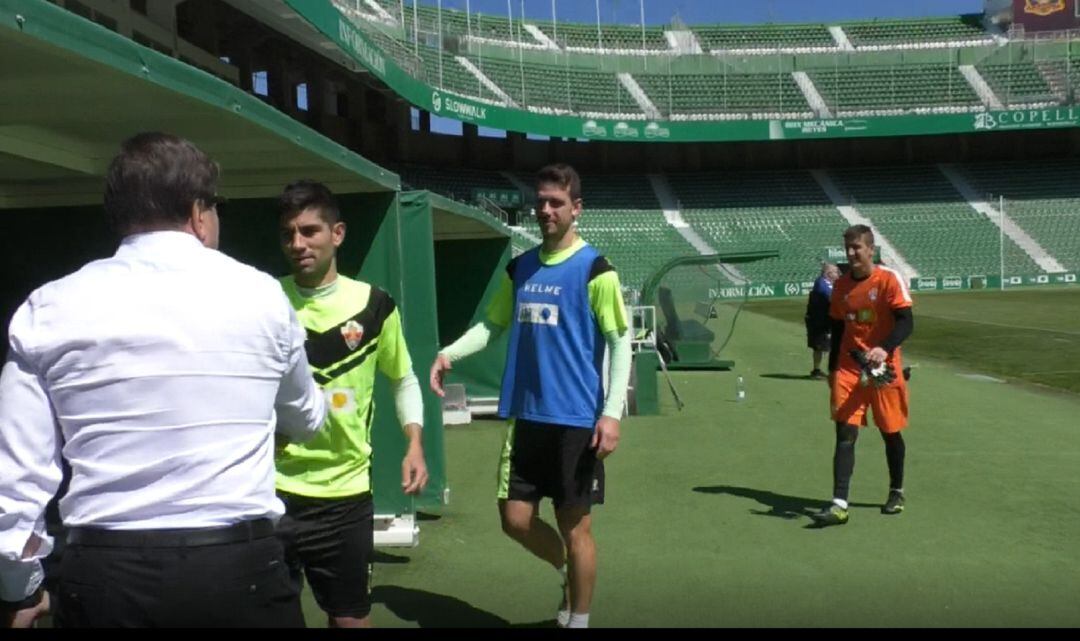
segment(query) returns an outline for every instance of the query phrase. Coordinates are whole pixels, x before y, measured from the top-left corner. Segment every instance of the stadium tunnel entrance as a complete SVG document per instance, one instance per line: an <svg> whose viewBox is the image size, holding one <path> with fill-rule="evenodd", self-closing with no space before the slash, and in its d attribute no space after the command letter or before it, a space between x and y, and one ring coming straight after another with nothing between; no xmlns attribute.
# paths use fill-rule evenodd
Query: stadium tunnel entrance
<svg viewBox="0 0 1080 641"><path fill-rule="evenodd" d="M506 265L512 257L511 238L507 227L482 211L466 206L429 191L403 193L403 202L429 208L433 232L434 272L436 279L436 302L440 345L448 344L484 318L487 306L498 290ZM446 379L449 384L463 384L470 399L485 399L479 404L490 406L498 396L504 364L507 338L505 334L483 351L456 364Z"/></svg>

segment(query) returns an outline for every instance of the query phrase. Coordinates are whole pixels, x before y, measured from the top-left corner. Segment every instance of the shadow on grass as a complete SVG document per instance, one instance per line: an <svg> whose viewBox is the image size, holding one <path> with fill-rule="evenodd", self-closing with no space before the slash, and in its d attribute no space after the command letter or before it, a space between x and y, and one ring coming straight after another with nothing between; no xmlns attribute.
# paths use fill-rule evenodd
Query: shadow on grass
<svg viewBox="0 0 1080 641"><path fill-rule="evenodd" d="M776 517L792 520L802 517L809 517L810 513L823 509L829 505L829 500L815 499L779 494L770 491L731 486L701 486L693 488L694 492L709 494L723 494L752 499L769 508L765 510L751 508L750 512L757 515ZM851 503L849 507L881 507L877 504L860 503ZM816 524L812 523L806 527L812 529L817 528Z"/></svg>
<svg viewBox="0 0 1080 641"><path fill-rule="evenodd" d="M391 554L380 550L375 550L372 557L373 563L393 565L400 564L405 564L409 563L411 559L407 556Z"/></svg>
<svg viewBox="0 0 1080 641"><path fill-rule="evenodd" d="M555 619L525 624L513 624L501 617L475 607L468 603L457 598L425 591L395 586L376 586L371 593L373 603L381 603L402 620L415 621L422 628L531 628L556 627Z"/></svg>
<svg viewBox="0 0 1080 641"><path fill-rule="evenodd" d="M801 375L781 373L772 373L768 374L763 374L759 377L764 378L780 380L819 381L824 380L822 379L813 378L809 375Z"/></svg>

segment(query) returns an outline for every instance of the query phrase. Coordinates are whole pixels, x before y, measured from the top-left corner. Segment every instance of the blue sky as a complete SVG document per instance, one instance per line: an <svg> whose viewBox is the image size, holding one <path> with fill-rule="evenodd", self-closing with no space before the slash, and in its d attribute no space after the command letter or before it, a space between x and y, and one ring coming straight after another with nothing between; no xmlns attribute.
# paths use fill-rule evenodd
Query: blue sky
<svg viewBox="0 0 1080 641"><path fill-rule="evenodd" d="M983 12L983 0L644 0L646 24L660 25L669 23L676 13L687 23L820 22L880 18L942 16ZM601 22L638 24L640 16L639 0L600 0ZM596 23L595 1L591 0L555 0L557 19L577 22ZM552 0L509 0L514 16L519 15L523 5L527 18L551 19ZM507 15L507 0L468 0L471 11L499 15ZM444 8L465 9L467 0L441 0ZM420 0L421 4L436 5L436 0ZM404 0L408 7L413 0Z"/></svg>

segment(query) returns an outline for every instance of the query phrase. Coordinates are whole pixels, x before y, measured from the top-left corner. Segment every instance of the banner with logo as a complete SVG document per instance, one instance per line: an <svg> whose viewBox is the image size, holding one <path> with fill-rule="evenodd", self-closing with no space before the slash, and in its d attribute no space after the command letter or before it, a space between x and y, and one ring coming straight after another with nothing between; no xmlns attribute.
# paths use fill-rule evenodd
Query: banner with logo
<svg viewBox="0 0 1080 641"><path fill-rule="evenodd" d="M1072 271L1063 273L1022 275L1009 275L1002 278L997 275L973 275L965 277L958 276L942 277L923 277L911 279L910 288L914 291L936 291L974 289L991 289L1059 285L1077 284L1077 274Z"/></svg>
<svg viewBox="0 0 1080 641"><path fill-rule="evenodd" d="M947 290L958 290L964 288L964 277L955 276L953 277L946 277L942 278L942 289Z"/></svg>
<svg viewBox="0 0 1080 641"><path fill-rule="evenodd" d="M798 296L808 296L814 285L813 281L806 281L792 282L783 282L752 283L745 285L709 288L708 294L711 299L734 300L793 297Z"/></svg>
<svg viewBox="0 0 1080 641"><path fill-rule="evenodd" d="M826 247L823 253L823 261L839 265L842 264L847 264L848 260L844 246L830 246ZM875 246L873 257L873 261L876 265L882 263L880 246Z"/></svg>
<svg viewBox="0 0 1080 641"><path fill-rule="evenodd" d="M812 281L788 281L778 282L750 283L746 285L711 288L708 293L710 299L731 300L800 297L808 296L814 286ZM926 277L911 279L910 286L913 291L954 291L1002 288L1000 276L973 275L969 276ZM1005 276L1005 288L1075 284L1079 282L1077 273L1069 273Z"/></svg>

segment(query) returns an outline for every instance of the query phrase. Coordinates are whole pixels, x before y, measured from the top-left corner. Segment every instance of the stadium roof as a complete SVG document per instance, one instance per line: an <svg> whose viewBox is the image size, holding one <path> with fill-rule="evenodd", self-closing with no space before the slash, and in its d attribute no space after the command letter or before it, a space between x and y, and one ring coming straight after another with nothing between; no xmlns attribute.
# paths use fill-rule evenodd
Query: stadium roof
<svg viewBox="0 0 1080 641"><path fill-rule="evenodd" d="M102 177L121 140L139 131L160 129L165 122L172 132L191 139L222 165L222 194L235 198L272 196L297 176L316 175L340 193L396 190L400 185L398 177L292 119L236 87L184 63L141 46L124 37L41 0L0 0L0 59L4 72L4 90L0 101L0 208L82 205L101 203Z"/></svg>

